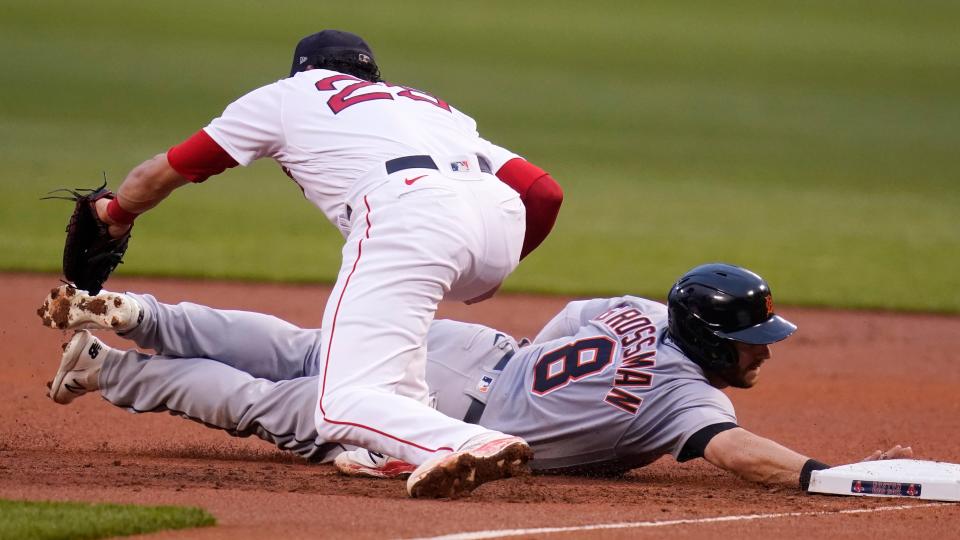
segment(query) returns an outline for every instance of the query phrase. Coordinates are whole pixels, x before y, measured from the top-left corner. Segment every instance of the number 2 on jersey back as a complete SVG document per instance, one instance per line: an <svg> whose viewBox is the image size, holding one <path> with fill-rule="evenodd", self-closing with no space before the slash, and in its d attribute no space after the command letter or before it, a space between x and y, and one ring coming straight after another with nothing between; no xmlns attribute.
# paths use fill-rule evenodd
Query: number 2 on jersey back
<svg viewBox="0 0 960 540"><path fill-rule="evenodd" d="M366 81L350 75L338 74L320 80L315 83L316 90L323 92L337 90L335 83L343 81L354 81L339 89L339 91L328 99L327 105L335 115L352 105L375 100L395 100L392 90L399 89L396 96L427 103L450 112L450 108L447 103L433 96L409 87L392 85L388 83L377 83ZM392 91L379 91L355 94L360 90L371 86L379 86Z"/></svg>
<svg viewBox="0 0 960 540"><path fill-rule="evenodd" d="M544 395L564 387L572 381L576 381L600 372L611 363L615 344L612 339L605 337L594 337L580 340L543 354L537 361L534 367L534 377L532 390L535 394Z"/></svg>

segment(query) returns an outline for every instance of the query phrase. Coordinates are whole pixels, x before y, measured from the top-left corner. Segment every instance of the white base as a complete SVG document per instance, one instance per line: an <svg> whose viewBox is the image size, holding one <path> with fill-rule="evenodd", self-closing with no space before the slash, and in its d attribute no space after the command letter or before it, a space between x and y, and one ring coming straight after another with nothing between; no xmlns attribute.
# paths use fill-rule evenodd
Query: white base
<svg viewBox="0 0 960 540"><path fill-rule="evenodd" d="M889 497L905 497L945 501L960 501L960 464L908 459L897 459L856 463L812 472L809 492L843 495Z"/></svg>

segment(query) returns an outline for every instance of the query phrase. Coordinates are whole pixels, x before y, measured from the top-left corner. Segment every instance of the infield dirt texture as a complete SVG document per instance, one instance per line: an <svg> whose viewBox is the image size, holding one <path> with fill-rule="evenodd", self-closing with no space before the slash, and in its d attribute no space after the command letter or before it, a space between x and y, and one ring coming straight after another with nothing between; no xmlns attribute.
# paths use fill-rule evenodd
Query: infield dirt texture
<svg viewBox="0 0 960 540"><path fill-rule="evenodd" d="M620 480L538 477L508 480L480 487L471 498L455 501L408 500L402 482L342 478L328 465L309 465L253 439L236 439L186 420L162 414L132 415L91 394L62 407L43 396L58 363L63 333L44 328L33 312L55 280L55 276L0 274L8 290L0 317L4 353L0 381L6 396L0 403L0 497L202 506L215 516L219 525L209 529L162 533L151 538L249 539L268 538L408 538L474 531L700 519L760 514L760 520L716 521L616 530L580 530L564 535L537 534L533 537L635 538L640 537L707 537L768 538L799 534L805 537L951 537L960 518L960 504L898 509L924 501L803 495L794 490L772 491L737 479L700 461L680 466L667 457ZM784 308L783 314L800 325L796 335L773 349L774 359L765 364L758 387L730 393L742 425L828 463L844 463L897 443L912 444L919 457L960 463L957 435L960 410L955 352L960 346L960 319L954 317ZM152 292L164 302L191 300L223 308L251 309L278 315L304 326L316 325L327 290L313 286L235 284L116 278L113 288ZM564 299L506 295L476 306L443 305L441 316L485 323L518 335L531 335L566 303ZM125 342L109 335L111 345Z"/></svg>

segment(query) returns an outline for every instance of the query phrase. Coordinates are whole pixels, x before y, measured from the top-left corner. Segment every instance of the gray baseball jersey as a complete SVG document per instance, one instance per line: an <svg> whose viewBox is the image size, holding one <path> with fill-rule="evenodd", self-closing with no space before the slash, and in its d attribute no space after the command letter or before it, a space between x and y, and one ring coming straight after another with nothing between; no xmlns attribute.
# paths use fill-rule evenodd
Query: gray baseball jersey
<svg viewBox="0 0 960 540"><path fill-rule="evenodd" d="M436 408L454 418L478 417L481 425L525 438L535 450L534 469L621 470L641 466L669 452L676 457L688 438L705 426L735 421L732 405L723 393L708 384L701 370L665 338L666 312L662 304L628 296L619 298L572 302L546 326L531 345L521 348L511 337L483 325L435 320L428 334L427 380ZM143 323L125 336L159 354L148 355L132 351L108 351L100 377L101 395L113 404L137 412L169 411L240 436L254 435L308 458L327 462L344 448L318 439L313 419L322 346L319 330L301 329L274 317L256 313L218 310L194 304L165 305L148 295L132 295L144 309Z"/></svg>
<svg viewBox="0 0 960 540"><path fill-rule="evenodd" d="M665 305L635 297L624 297L572 302L545 327L531 345L521 350L490 384L486 408L480 420L484 426L525 438L535 450L533 468L614 471L642 466L668 453L677 457L689 437L706 426L736 421L733 407L726 395L708 383L701 369L666 338L667 313Z"/></svg>

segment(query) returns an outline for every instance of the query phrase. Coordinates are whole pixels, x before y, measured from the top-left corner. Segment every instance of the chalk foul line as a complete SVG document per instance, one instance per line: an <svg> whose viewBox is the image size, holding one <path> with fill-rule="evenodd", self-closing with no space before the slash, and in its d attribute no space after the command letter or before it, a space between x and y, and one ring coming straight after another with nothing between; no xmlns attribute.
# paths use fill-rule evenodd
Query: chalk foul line
<svg viewBox="0 0 960 540"><path fill-rule="evenodd" d="M818 511L739 515L655 521L624 522L562 527L552 527L521 529L506 529L455 533L446 535L420 538L414 540L478 540L529 535L536 535L599 530L641 528L664 527L680 525L730 522L774 519L788 517L809 517L896 511L934 507L949 506L955 503L928 503L882 507L867 509L853 509L833 511Z"/></svg>

